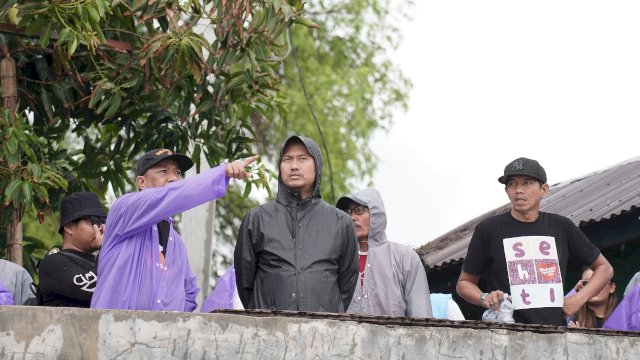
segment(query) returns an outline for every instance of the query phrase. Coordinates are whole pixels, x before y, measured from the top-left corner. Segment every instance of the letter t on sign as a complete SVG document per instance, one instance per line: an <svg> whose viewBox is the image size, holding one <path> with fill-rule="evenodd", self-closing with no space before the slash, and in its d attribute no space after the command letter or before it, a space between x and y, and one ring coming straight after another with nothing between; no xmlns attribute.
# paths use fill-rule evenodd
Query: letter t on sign
<svg viewBox="0 0 640 360"><path fill-rule="evenodd" d="M521 296L522 301L525 305L529 305L532 303L526 298L528 298L530 294L529 294L524 290L526 289L522 289L520 296Z"/></svg>

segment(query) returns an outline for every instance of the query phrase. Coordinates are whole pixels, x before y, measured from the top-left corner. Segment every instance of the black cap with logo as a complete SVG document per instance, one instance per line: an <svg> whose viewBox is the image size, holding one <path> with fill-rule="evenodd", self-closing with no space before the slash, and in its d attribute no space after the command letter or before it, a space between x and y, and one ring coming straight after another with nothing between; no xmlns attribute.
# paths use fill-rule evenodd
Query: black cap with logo
<svg viewBox="0 0 640 360"><path fill-rule="evenodd" d="M533 177L539 180L543 183L546 183L547 181L546 173L544 169L538 162L538 161L522 157L507 164L504 170L504 175L499 178L498 181L503 184L506 184L510 176L528 176Z"/></svg>
<svg viewBox="0 0 640 360"><path fill-rule="evenodd" d="M178 165L183 173L190 169L193 165L193 161L187 156L179 153L174 153L170 150L164 149L156 149L150 151L146 153L137 161L136 166L136 176L141 176L151 167L163 160L168 159L174 160Z"/></svg>

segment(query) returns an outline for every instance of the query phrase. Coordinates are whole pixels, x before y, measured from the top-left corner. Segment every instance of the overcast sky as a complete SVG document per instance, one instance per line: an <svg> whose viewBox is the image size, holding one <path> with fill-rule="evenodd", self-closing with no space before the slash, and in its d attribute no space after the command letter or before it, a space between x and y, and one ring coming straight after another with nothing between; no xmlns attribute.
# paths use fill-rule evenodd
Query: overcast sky
<svg viewBox="0 0 640 360"><path fill-rule="evenodd" d="M438 1L416 0L414 20L402 26L404 41L392 57L414 84L407 113L397 113L392 131L377 137L371 145L381 160L374 181L385 201L388 217L387 234L390 240L416 246L422 245L477 216L508 202L503 186L497 182L506 164L520 156L536 159L545 167L550 184L582 176L640 155L639 119L640 109L640 1Z"/></svg>

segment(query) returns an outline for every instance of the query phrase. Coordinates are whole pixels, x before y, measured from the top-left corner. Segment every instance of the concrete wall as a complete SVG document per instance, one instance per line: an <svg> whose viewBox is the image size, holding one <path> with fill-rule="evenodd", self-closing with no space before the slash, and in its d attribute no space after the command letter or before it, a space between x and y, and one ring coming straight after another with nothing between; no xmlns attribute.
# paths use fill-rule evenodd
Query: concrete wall
<svg viewBox="0 0 640 360"><path fill-rule="evenodd" d="M196 314L94 310L84 309L17 307L0 307L0 359L323 359L327 358L350 359L430 359L452 358L473 359L636 359L640 358L640 337L627 334L599 335L586 333L560 331L545 333L507 329L488 329L460 328L460 322L432 322L433 325L415 326L381 325L345 320L246 314Z"/></svg>

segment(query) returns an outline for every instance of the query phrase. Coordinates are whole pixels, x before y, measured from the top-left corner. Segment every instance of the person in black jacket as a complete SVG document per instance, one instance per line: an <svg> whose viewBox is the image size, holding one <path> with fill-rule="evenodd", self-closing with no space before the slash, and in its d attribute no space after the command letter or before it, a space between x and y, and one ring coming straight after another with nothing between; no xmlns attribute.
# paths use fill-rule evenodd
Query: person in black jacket
<svg viewBox="0 0 640 360"><path fill-rule="evenodd" d="M234 255L237 289L244 307L250 309L288 310L344 313L350 304L358 276L358 246L352 221L346 213L320 200L320 184L322 172L322 158L318 146L308 138L292 135L284 144L280 157L278 194L276 200L268 202L250 210L243 220L237 239Z"/></svg>
<svg viewBox="0 0 640 360"><path fill-rule="evenodd" d="M61 205L61 220L59 231L63 238L63 246L60 252L48 255L40 262L38 273L40 279L39 288L41 300L45 306L73 307L89 307L97 279L97 260L94 254L101 246L105 222L107 214L103 208L96 194L89 192L76 192L64 198Z"/></svg>

